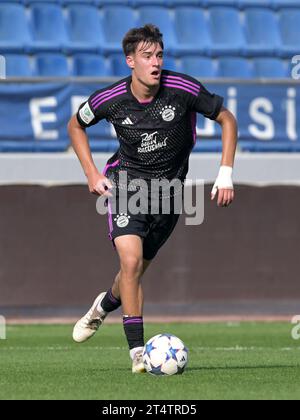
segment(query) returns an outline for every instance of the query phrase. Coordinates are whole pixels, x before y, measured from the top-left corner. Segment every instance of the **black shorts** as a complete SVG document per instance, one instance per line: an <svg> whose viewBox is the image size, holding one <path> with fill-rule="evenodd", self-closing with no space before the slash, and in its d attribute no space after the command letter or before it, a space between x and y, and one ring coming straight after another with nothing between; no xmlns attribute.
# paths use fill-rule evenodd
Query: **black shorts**
<svg viewBox="0 0 300 420"><path fill-rule="evenodd" d="M147 260L151 260L155 257L159 250L169 238L175 227L178 221L180 214L176 214L171 211L170 214L133 214L128 211L128 213L113 213L110 203L108 200L109 237L115 247L114 240L120 236L133 234L143 238L143 258Z"/></svg>

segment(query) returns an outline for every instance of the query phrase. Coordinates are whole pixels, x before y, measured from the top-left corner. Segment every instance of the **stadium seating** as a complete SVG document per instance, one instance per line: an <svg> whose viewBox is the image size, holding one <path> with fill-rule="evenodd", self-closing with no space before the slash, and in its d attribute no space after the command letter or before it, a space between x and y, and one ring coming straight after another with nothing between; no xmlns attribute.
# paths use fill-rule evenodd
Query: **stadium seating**
<svg viewBox="0 0 300 420"><path fill-rule="evenodd" d="M180 72L183 70L181 64L181 62L173 57L166 54L164 56L164 68L168 69L169 70Z"/></svg>
<svg viewBox="0 0 300 420"><path fill-rule="evenodd" d="M299 9L299 0L274 0L272 1L272 5L275 9L286 8L290 8L290 7L294 8L298 7Z"/></svg>
<svg viewBox="0 0 300 420"><path fill-rule="evenodd" d="M217 69L215 63L209 58L203 57L201 58L193 56L191 57L187 56L182 58L182 71L194 77L209 78L213 78L218 76Z"/></svg>
<svg viewBox="0 0 300 420"><path fill-rule="evenodd" d="M219 6L237 7L239 2L237 1L239 0L207 0L204 2L204 6L210 6L208 7L216 6L221 7Z"/></svg>
<svg viewBox="0 0 300 420"><path fill-rule="evenodd" d="M227 57L219 59L219 76L226 78L247 79L254 77L253 69L251 63L247 60L241 58L233 57Z"/></svg>
<svg viewBox="0 0 300 420"><path fill-rule="evenodd" d="M242 9L252 7L264 7L271 8L272 6L272 0L238 0L238 6Z"/></svg>
<svg viewBox="0 0 300 420"><path fill-rule="evenodd" d="M256 8L246 10L245 15L245 22L246 36L248 44L246 48L246 55L251 56L273 56L277 54L280 48L281 43L279 29L274 12L268 9L260 9Z"/></svg>
<svg viewBox="0 0 300 420"><path fill-rule="evenodd" d="M279 59L273 58L258 58L254 60L254 77L261 78L284 78L288 77L288 71L286 63Z"/></svg>
<svg viewBox="0 0 300 420"><path fill-rule="evenodd" d="M175 50L177 42L174 26L171 17L169 9L164 7L156 6L149 6L145 7L141 7L139 10L140 16L140 20L141 26L152 22L158 26L162 32L164 36L164 41L167 47L169 53L175 53Z"/></svg>
<svg viewBox="0 0 300 420"><path fill-rule="evenodd" d="M111 61L105 59L98 54L78 54L73 57L73 75L80 77L107 77L112 75Z"/></svg>
<svg viewBox="0 0 300 420"><path fill-rule="evenodd" d="M71 72L70 72L66 56L62 54L50 53L46 54L38 54L36 57L36 67L37 75L41 77L66 77L70 76Z"/></svg>
<svg viewBox="0 0 300 420"><path fill-rule="evenodd" d="M35 75L32 62L31 61L28 55L22 54L5 54L6 66L6 76L9 77L32 77Z"/></svg>
<svg viewBox="0 0 300 420"><path fill-rule="evenodd" d="M67 50L73 52L101 52L104 44L104 39L100 15L95 7L88 5L77 4L79 5L72 4L67 8L69 16L69 40ZM94 36L91 34L97 34Z"/></svg>
<svg viewBox="0 0 300 420"><path fill-rule="evenodd" d="M125 33L132 27L137 27L137 20L133 10L129 7L122 6L118 7L107 7L103 7L103 23L104 39L105 43L104 47L104 51L106 54L113 53L118 53L122 52L122 47L121 43Z"/></svg>
<svg viewBox="0 0 300 420"><path fill-rule="evenodd" d="M181 56L184 54L188 55L193 54L199 54L201 55L209 53L211 45L211 39L207 20L203 10L195 7L177 7L175 10L175 22L174 22L177 41L175 49L177 54Z"/></svg>
<svg viewBox="0 0 300 420"><path fill-rule="evenodd" d="M246 57L252 60L258 58L288 58L299 53L300 37L300 4L298 0L141 0L18 0L8 1L0 0L0 51L4 54L26 54L57 53L70 55L83 54L100 54L105 65L101 70L93 65L89 70L79 66L84 74L91 74L91 69L95 68L95 75L107 75L108 70L113 75L124 75L128 68L123 61L121 41L128 29L151 22L159 26L164 35L165 51L172 63L167 63L169 67L196 74L202 68L205 75L217 74L218 60L228 57ZM234 65L242 65L236 73L248 78L244 60L237 60ZM277 62L274 72L268 72L264 66L263 74L283 74L283 63ZM24 78L30 74L20 61L19 70L24 67ZM233 74L225 65L225 74ZM209 62L208 57L214 59L213 63ZM221 75L223 64L221 60Z"/></svg>
<svg viewBox="0 0 300 420"><path fill-rule="evenodd" d="M112 74L114 76L124 77L128 75L130 73L129 68L124 58L124 57L123 53L118 53L116 54L110 54L109 59L111 64Z"/></svg>
<svg viewBox="0 0 300 420"><path fill-rule="evenodd" d="M153 0L155 1L149 0L128 0L128 4L132 7L149 6L163 6L167 5L167 6L171 5L170 1L166 0L167 1L161 0Z"/></svg>
<svg viewBox="0 0 300 420"><path fill-rule="evenodd" d="M236 55L240 55L243 51L245 47L245 37L240 23L238 10L231 8L220 7L218 8L211 8L210 13L210 21L212 40L211 50L213 56ZM227 29L230 28L230 31Z"/></svg>
<svg viewBox="0 0 300 420"><path fill-rule="evenodd" d="M279 24L282 41L282 45L280 51L280 55L283 57L290 57L300 53L300 8L296 9L288 9L280 11L280 17Z"/></svg>
<svg viewBox="0 0 300 420"><path fill-rule="evenodd" d="M32 17L33 41L29 48L33 51L44 52L57 52L61 51L66 47L68 38L66 27L61 7L56 4L45 4L37 3L32 5L31 9Z"/></svg>
<svg viewBox="0 0 300 420"><path fill-rule="evenodd" d="M27 46L31 40L29 28L29 24L24 6L19 4L1 3L0 6L0 50L2 53L9 52L22 52L26 51Z"/></svg>

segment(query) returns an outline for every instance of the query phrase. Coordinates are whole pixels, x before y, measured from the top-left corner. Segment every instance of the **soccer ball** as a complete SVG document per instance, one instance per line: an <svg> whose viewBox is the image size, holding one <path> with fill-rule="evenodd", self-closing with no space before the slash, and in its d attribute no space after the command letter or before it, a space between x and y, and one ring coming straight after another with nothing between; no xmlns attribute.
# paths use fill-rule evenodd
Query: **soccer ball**
<svg viewBox="0 0 300 420"><path fill-rule="evenodd" d="M146 371L154 375L167 375L182 374L188 362L188 350L179 338L170 334L160 334L151 338L146 344L143 351L143 360Z"/></svg>

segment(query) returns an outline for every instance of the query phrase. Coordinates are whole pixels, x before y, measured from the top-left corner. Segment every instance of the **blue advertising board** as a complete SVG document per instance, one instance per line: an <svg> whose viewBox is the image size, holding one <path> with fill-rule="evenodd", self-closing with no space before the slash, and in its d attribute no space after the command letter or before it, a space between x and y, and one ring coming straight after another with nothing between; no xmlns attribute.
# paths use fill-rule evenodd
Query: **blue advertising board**
<svg viewBox="0 0 300 420"><path fill-rule="evenodd" d="M59 151L66 150L70 144L67 132L67 125L70 118L77 110L80 104L93 92L111 84L107 82L43 82L35 83L6 81L0 84L0 105L1 109L0 118L0 151ZM217 93L225 98L224 105L236 115L239 127L239 146L241 150L262 151L300 151L300 86L298 82L293 81L280 83L276 82L261 83L237 82L214 82L204 83L209 91ZM216 123L198 115L197 124L197 134L198 140L194 151L219 151L221 147L220 127ZM101 122L87 130L93 151L112 151L116 149L118 144L113 127L105 121Z"/></svg>

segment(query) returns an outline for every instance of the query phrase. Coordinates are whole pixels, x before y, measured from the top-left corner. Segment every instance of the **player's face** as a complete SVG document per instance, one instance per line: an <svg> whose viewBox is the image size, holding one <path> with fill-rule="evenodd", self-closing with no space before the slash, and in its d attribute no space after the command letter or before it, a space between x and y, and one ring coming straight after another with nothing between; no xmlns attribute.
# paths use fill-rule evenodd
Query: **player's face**
<svg viewBox="0 0 300 420"><path fill-rule="evenodd" d="M127 57L127 61L128 65L132 68L134 73L138 80L142 82L145 86L154 86L159 85L160 81L162 68L163 64L163 50L159 44L140 43L137 48L135 54L130 57Z"/></svg>

